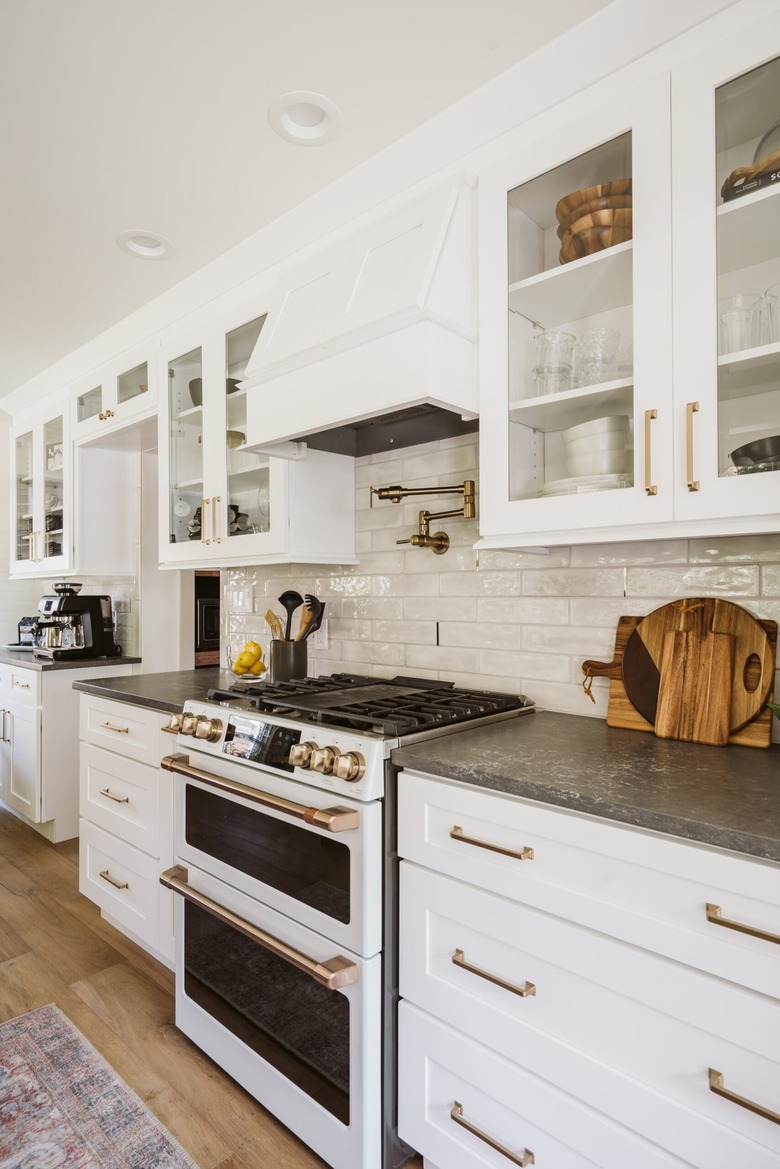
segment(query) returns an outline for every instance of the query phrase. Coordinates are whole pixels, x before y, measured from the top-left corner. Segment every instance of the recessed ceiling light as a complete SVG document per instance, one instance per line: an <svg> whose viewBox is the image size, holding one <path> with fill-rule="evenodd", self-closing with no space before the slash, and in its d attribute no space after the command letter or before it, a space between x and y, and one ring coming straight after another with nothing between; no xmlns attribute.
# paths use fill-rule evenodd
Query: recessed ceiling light
<svg viewBox="0 0 780 1169"><path fill-rule="evenodd" d="M334 102L320 94L308 91L295 91L280 96L271 103L268 113L269 122L274 130L286 140L303 145L321 145L333 139L343 125L343 115Z"/></svg>
<svg viewBox="0 0 780 1169"><path fill-rule="evenodd" d="M150 259L160 259L170 255L174 249L172 241L157 232L140 229L129 229L118 234L115 240L121 249L135 256Z"/></svg>

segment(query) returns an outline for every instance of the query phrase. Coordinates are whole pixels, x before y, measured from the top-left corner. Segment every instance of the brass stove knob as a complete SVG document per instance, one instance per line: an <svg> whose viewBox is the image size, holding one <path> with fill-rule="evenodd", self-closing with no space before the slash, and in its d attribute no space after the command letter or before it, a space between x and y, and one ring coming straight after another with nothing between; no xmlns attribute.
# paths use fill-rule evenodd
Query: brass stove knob
<svg viewBox="0 0 780 1169"><path fill-rule="evenodd" d="M198 716L197 724L193 733L196 738L210 742L218 741L221 736L223 728L223 724L221 720L217 718L209 718L205 716Z"/></svg>
<svg viewBox="0 0 780 1169"><path fill-rule="evenodd" d="M362 778L366 769L366 762L364 756L359 752L347 752L338 756L333 767L333 774L339 778L351 782L356 782Z"/></svg>
<svg viewBox="0 0 780 1169"><path fill-rule="evenodd" d="M183 713L175 713L170 716L168 724L163 729L168 732L176 734L176 733L180 733L184 717Z"/></svg>
<svg viewBox="0 0 780 1169"><path fill-rule="evenodd" d="M339 755L338 749L332 745L322 748L317 747L312 753L310 768L313 770L323 774L331 774L333 770L333 766L335 761Z"/></svg>
<svg viewBox="0 0 780 1169"><path fill-rule="evenodd" d="M182 721L179 730L179 734L194 736L199 720L197 715L190 713L185 713L182 717Z"/></svg>
<svg viewBox="0 0 780 1169"><path fill-rule="evenodd" d="M311 766L312 753L319 749L316 742L306 741L293 745L290 750L288 761L291 765L299 767L303 769L309 769Z"/></svg>

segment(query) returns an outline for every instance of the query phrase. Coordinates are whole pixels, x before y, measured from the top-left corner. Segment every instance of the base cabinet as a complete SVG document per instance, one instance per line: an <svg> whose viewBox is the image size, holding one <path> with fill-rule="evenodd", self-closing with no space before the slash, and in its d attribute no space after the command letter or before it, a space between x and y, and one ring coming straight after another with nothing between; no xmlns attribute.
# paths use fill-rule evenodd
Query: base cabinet
<svg viewBox="0 0 780 1169"><path fill-rule="evenodd" d="M554 1165L558 1169L663 1166L780 1168L780 927L780 866L419 774L404 772L399 776L400 949L399 1133L434 1166ZM718 903L724 918L736 918L763 936L721 928L707 908Z"/></svg>
<svg viewBox="0 0 780 1169"><path fill-rule="evenodd" d="M170 751L170 737L161 730L170 718L162 712L82 694L80 716L80 892L101 907L103 917L170 966L174 965L173 894L159 884L159 873L173 864L172 813L171 789L159 767L160 759Z"/></svg>

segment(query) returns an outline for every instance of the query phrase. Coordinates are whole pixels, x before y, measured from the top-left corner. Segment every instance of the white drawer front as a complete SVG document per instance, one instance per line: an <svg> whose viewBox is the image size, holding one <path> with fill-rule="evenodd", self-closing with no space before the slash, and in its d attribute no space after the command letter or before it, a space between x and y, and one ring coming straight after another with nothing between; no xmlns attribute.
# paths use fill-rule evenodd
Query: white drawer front
<svg viewBox="0 0 780 1169"><path fill-rule="evenodd" d="M780 997L780 866L603 820L409 772L399 774L399 853L407 859L587 926L776 997ZM753 937L707 920L707 904L720 906L723 917L767 932L768 938Z"/></svg>
<svg viewBox="0 0 780 1169"><path fill-rule="evenodd" d="M741 1092L769 1108L780 1109L780 1003L517 904L402 861L400 989L402 996L512 1060L522 1054L522 1065L600 1109L606 1092L612 1101L609 1111L629 1127L662 1144L673 1135L672 1151L704 1169L728 1155L731 1164L745 1163L747 1141L763 1145L770 1151L760 1155L751 1143L750 1169L780 1165L780 1126L711 1093L706 1069L713 1066L741 1085ZM596 1077L583 1063L587 1056L605 1065ZM556 1052L543 1036L555 1039ZM571 1059L571 1047L583 1055Z"/></svg>
<svg viewBox="0 0 780 1169"><path fill-rule="evenodd" d="M80 739L157 768L160 761L160 727L165 718L160 712L139 706L111 701L82 693L80 705Z"/></svg>
<svg viewBox="0 0 780 1169"><path fill-rule="evenodd" d="M3 697L34 706L41 705L42 673L34 670L12 666L10 667L3 667L5 674L2 684Z"/></svg>
<svg viewBox="0 0 780 1169"><path fill-rule="evenodd" d="M80 749L80 813L82 817L156 858L160 856L160 813L159 802L160 770L83 742Z"/></svg>
<svg viewBox="0 0 780 1169"><path fill-rule="evenodd" d="M429 1160L448 1169L505 1169L521 1163L522 1150L533 1152L536 1169L684 1169L684 1163L531 1074L436 1021L404 1001L399 1008L399 1135ZM465 1130L451 1116L456 1103L462 1106L462 1117L518 1159L514 1161L490 1146L483 1138Z"/></svg>
<svg viewBox="0 0 780 1169"><path fill-rule="evenodd" d="M107 914L153 949L157 949L159 930L159 862L83 819L80 825L79 886L80 892L98 905Z"/></svg>

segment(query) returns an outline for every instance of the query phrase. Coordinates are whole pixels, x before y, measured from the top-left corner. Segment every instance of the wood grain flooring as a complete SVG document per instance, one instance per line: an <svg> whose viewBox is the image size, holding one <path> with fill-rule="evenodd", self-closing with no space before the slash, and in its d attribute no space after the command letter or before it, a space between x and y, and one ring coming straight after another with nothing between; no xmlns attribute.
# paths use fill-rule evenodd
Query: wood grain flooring
<svg viewBox="0 0 780 1169"><path fill-rule="evenodd" d="M323 1169L325 1164L175 1028L174 1020L174 985L172 973L102 919L96 906L78 893L78 840L53 845L9 813L0 808L0 1022L52 1002L64 1012L177 1139L201 1169ZM422 1159L414 1158L408 1169L422 1169Z"/></svg>

